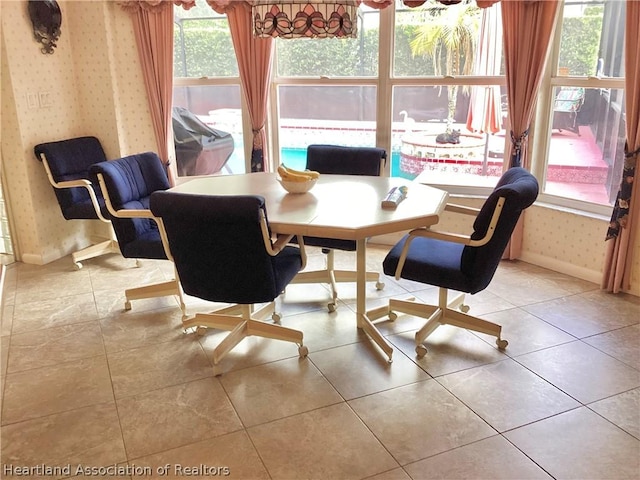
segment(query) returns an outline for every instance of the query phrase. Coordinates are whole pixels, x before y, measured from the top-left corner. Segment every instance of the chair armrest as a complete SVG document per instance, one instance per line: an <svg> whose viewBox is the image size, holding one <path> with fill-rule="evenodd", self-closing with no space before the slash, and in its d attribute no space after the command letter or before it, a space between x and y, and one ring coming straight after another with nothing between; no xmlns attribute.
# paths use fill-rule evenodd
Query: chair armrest
<svg viewBox="0 0 640 480"><path fill-rule="evenodd" d="M505 197L500 197L498 200L485 235L481 239L473 240L470 236L447 232L442 232L431 230L425 227L418 228L410 231L401 253L399 259L395 274L395 279L399 280L406 258L410 245L413 239L419 237L423 237L452 242L459 243L469 246L476 247L482 246L489 242L493 235L505 201Z"/></svg>
<svg viewBox="0 0 640 480"><path fill-rule="evenodd" d="M157 221L157 218L153 215L151 211L146 209L121 209L111 213L118 218L148 218L153 219Z"/></svg>
<svg viewBox="0 0 640 480"><path fill-rule="evenodd" d="M281 252L285 246L289 243L294 236L293 234L282 235L278 235L274 243L271 238L263 209L260 213L260 222L265 248L269 255L274 256ZM302 265L301 269L305 269L307 257L302 235L296 235L302 260Z"/></svg>
<svg viewBox="0 0 640 480"><path fill-rule="evenodd" d="M463 205L455 204L449 204L449 203L445 205L445 211L451 211L449 212L464 214L477 216L481 209Z"/></svg>
<svg viewBox="0 0 640 480"><path fill-rule="evenodd" d="M409 232L410 240L412 240L412 237L424 237L453 242L468 245L471 241L471 237L468 235L459 234L455 233L432 230L425 228L419 228L413 230Z"/></svg>
<svg viewBox="0 0 640 480"><path fill-rule="evenodd" d="M80 179L76 180L57 182L52 182L52 185L56 188L67 188L82 187L86 188L91 186L91 181L84 179Z"/></svg>
<svg viewBox="0 0 640 480"><path fill-rule="evenodd" d="M109 220L102 215L101 208L90 181L86 179L80 179L68 181L56 182L53 177L45 155L41 153L41 159L43 164L49 181L54 188L62 189L69 188L76 188L78 187L87 189L91 201L97 216L103 222L109 223Z"/></svg>

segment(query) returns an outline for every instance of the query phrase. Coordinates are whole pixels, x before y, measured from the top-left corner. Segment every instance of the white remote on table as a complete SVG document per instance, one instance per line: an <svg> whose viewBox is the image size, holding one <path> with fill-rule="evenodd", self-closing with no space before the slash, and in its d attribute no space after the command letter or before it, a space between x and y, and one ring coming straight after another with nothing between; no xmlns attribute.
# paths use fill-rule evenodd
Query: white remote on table
<svg viewBox="0 0 640 480"><path fill-rule="evenodd" d="M405 200L408 189L405 185L400 187L394 187L388 192L386 196L382 201L381 205L383 209L395 209L401 201Z"/></svg>

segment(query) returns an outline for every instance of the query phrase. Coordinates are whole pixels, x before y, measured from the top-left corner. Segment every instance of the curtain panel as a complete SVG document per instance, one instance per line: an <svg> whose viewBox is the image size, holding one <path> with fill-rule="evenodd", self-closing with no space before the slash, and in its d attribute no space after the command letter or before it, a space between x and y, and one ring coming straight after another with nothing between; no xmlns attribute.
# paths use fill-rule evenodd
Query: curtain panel
<svg viewBox="0 0 640 480"><path fill-rule="evenodd" d="M511 143L506 147L504 170L518 165L530 170L530 163L527 157L527 138L545 66L550 50L552 33L555 27L560 5L558 0L533 0L529 1L501 1L503 29L504 50ZM520 256L522 246L524 223L522 216L515 229L510 242L505 252L505 258L514 259Z"/></svg>
<svg viewBox="0 0 640 480"><path fill-rule="evenodd" d="M175 185L173 172L169 165L173 155L168 152L173 143L171 112L173 99L173 7L174 3L187 9L195 5L195 0L187 1L183 0L174 2L163 0L125 0L118 3L123 9L131 14L138 53L141 63L147 96L155 134L158 154L165 165L170 184Z"/></svg>
<svg viewBox="0 0 640 480"><path fill-rule="evenodd" d="M629 0L626 4L625 49L625 106L626 128L625 158L621 182L607 235L605 263L601 287L607 291L615 293L630 289L634 245L638 240L638 231L640 223L640 198L637 185L634 181L638 158L640 154L640 50L637 45L640 40L640 2Z"/></svg>

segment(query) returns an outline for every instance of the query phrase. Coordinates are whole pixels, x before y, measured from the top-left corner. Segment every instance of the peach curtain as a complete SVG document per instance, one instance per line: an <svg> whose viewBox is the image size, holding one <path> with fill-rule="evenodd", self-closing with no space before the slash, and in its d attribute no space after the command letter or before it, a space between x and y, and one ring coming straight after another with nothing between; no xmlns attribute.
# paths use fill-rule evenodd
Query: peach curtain
<svg viewBox="0 0 640 480"><path fill-rule="evenodd" d="M169 165L170 159L168 146L172 144L172 134L171 115L173 88L173 2L156 0L154 1L131 1L119 2L122 8L132 13L135 38L139 56L141 63L157 146L158 154L166 166L170 184L174 185L175 181Z"/></svg>
<svg viewBox="0 0 640 480"><path fill-rule="evenodd" d="M512 142L505 153L505 168L516 166L529 167L527 156L527 136L550 47L552 33L555 26L560 3L556 0L535 0L531 1L501 1L503 25L504 50L509 114Z"/></svg>
<svg viewBox="0 0 640 480"><path fill-rule="evenodd" d="M272 61L273 43L273 38L258 38L253 36L251 8L246 2L232 2L225 9L228 19L233 44L237 59L242 87L249 111L253 134L253 144L251 156L251 172L265 171L268 158L267 141L265 127ZM209 1L210 6L215 3L219 6L220 2Z"/></svg>
<svg viewBox="0 0 640 480"><path fill-rule="evenodd" d="M514 166L521 166L528 169L530 165L527 156L527 140L530 124L550 47L552 35L560 5L558 0L531 0L527 1L501 1L506 76L511 143L506 147L504 170ZM521 216L504 256L510 259L518 258L521 252L523 233L523 220Z"/></svg>
<svg viewBox="0 0 640 480"><path fill-rule="evenodd" d="M636 244L640 220L640 197L637 186L634 182L638 156L640 156L640 51L638 47L640 40L640 1L626 1L625 49L625 96L626 132L625 159L620 191L617 198L607 236L605 265L601 288L614 293L630 289L633 254L633 249Z"/></svg>

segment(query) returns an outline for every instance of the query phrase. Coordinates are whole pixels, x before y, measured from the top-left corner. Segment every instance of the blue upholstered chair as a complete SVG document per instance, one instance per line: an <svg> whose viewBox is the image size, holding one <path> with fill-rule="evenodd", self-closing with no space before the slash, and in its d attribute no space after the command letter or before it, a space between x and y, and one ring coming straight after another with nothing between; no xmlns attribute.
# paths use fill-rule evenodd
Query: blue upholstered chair
<svg viewBox="0 0 640 480"><path fill-rule="evenodd" d="M176 266L180 282L185 293L209 301L233 304L206 314L197 314L192 318L183 322L185 328L197 327L199 334L208 328L231 331L214 351L213 357L215 365L236 345L247 336L253 335L296 343L301 357L307 356L308 350L303 344L303 332L261 321L269 316L277 323L281 318L275 311L275 300L305 264L304 245L297 247L287 245L293 236L283 236L272 242L264 199L259 196L206 196L160 191L151 194L151 210L161 222L170 254ZM254 304L267 302L255 311Z"/></svg>
<svg viewBox="0 0 640 480"><path fill-rule="evenodd" d="M386 157L386 150L373 147L356 147L314 144L307 147L306 169L318 171L322 174L337 174L379 176L382 171ZM304 241L307 246L321 247L326 256L326 268L319 270L301 272L291 283L326 283L331 286L332 300L328 304L328 311L333 312L337 305L337 282L355 282L357 277L356 270L336 270L334 264L334 250L356 251L356 242L352 240L335 239L315 237L304 237ZM366 282L375 282L377 290L383 289L384 285L380 280L379 272L366 272Z"/></svg>
<svg viewBox="0 0 640 480"><path fill-rule="evenodd" d="M157 222L149 209L149 198L152 193L159 190L165 190L170 187L165 169L159 157L154 152L146 152L110 161L105 161L92 165L89 171L90 177L100 186L118 241L121 253L125 258L148 259L168 259ZM177 295L183 314L186 310L178 280L174 279L166 282L125 290L125 310L131 310L131 300L173 295Z"/></svg>
<svg viewBox="0 0 640 480"><path fill-rule="evenodd" d="M474 294L486 288L492 279L522 211L532 205L538 195L538 184L535 178L523 168L512 168L503 174L494 190L480 209L456 205L447 205L447 210L459 213L477 215L473 225L473 233L469 236L433 231L426 228L415 229L401 239L389 252L383 262L384 274L439 287L439 305L428 305L417 302L413 299L405 300L391 299L388 305L366 313L372 321L388 314L391 321L396 319L396 312L402 312L428 319L425 325L415 334L416 352L419 358L427 354L423 341L440 325L447 324L495 336L498 348L505 349L508 343L501 338L501 326L467 314L469 308L464 303L464 293ZM465 292L448 301L448 289Z"/></svg>
<svg viewBox="0 0 640 480"><path fill-rule="evenodd" d="M49 181L52 185L63 216L66 220L99 220L110 223L106 217L107 213L102 195L99 189L90 181L88 171L92 164L107 160L100 142L96 137L86 136L39 144L34 147L36 158L42 161ZM82 261L109 253L119 253L119 248L115 238L109 238L72 253L72 258L76 269L82 268Z"/></svg>

